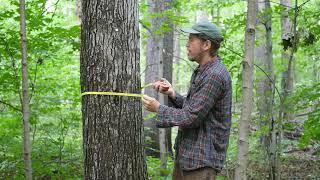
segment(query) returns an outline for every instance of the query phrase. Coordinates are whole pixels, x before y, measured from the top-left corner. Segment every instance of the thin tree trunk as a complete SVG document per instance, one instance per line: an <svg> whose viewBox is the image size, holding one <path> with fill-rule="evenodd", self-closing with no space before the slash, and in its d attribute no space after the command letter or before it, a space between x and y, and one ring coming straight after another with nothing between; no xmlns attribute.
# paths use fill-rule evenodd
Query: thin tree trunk
<svg viewBox="0 0 320 180"><path fill-rule="evenodd" d="M268 149L268 154L270 165L270 177L273 179L277 178L274 176L279 176L280 168L278 161L279 163L279 157L277 152L277 148L278 144L277 138L273 138L276 136L278 130L277 127L274 116L273 110L274 94L274 90L273 90L275 81L273 77L274 77L273 71L272 46L272 17L271 13L268 13L267 12L266 18L266 22L265 26L266 30L266 49L267 53L266 60L266 66L268 77L274 81L272 83L271 80L265 80L270 82L265 84L267 87L265 93L268 98L267 98L265 103L267 107L266 108L266 113L268 118L269 132L268 140L266 140L270 142L265 142L265 146L266 144ZM270 12L271 7L270 2L269 0L264 1L265 5L265 9L269 12Z"/></svg>
<svg viewBox="0 0 320 180"><path fill-rule="evenodd" d="M170 82L172 82L172 76L173 54L174 43L173 38L174 38L173 31L173 24L170 19L169 17L164 17L163 22L169 29L169 31L165 32L163 36L163 48L162 53L163 63L161 63L162 67L160 67L160 75L165 78ZM160 144L160 150L161 168L163 169L167 169L167 162L169 151L172 155L171 131L171 128L168 128L164 129L160 129L160 140L159 138ZM172 6L172 0L163 0L162 4L163 8L162 6L163 11L171 10ZM163 104L171 106L169 103L168 98L167 96L163 96Z"/></svg>
<svg viewBox="0 0 320 180"><path fill-rule="evenodd" d="M258 44L258 45L255 50L255 61L257 65L267 73L268 73L267 58L269 52L267 50L267 44L266 37L267 39L266 18L266 12L265 14L266 8L264 2L264 0L258 0L258 7L259 11L258 12L260 13L257 26L256 37ZM272 95L270 92L270 82L268 78L264 72L259 69L257 69L255 76L256 77L257 85L256 84L257 90L257 108L259 112L260 117L259 118L261 127L264 127L268 125L268 108L267 99ZM267 142L267 138L264 134L260 139L262 144L268 146L268 144L264 144Z"/></svg>
<svg viewBox="0 0 320 180"><path fill-rule="evenodd" d="M166 175L161 172L164 172L167 168L167 162L168 156L166 140L166 129L164 128L159 128L159 141L160 159L160 167L161 169L160 174L161 176L165 176ZM157 50L158 52L155 53L159 54L159 60L158 58L159 64L158 68L159 76L160 77L164 77L164 56L165 54L163 52L164 48L162 45L162 48ZM162 94L158 94L158 99L161 105L162 104L166 104L167 98ZM162 37L162 41L164 39L163 35ZM163 45L163 41L161 44ZM161 1L158 2L162 3Z"/></svg>
<svg viewBox="0 0 320 180"><path fill-rule="evenodd" d="M23 151L24 157L25 171L25 175L27 180L32 180L32 168L31 155L30 134L30 126L29 122L30 112L29 108L28 81L27 52L27 48L26 27L25 6L25 2L24 0L20 0L20 28L21 46L22 62L21 60L22 68L22 90L23 96L22 100L23 122Z"/></svg>
<svg viewBox="0 0 320 180"><path fill-rule="evenodd" d="M291 9L291 0L280 0L280 4L283 6L283 10L281 13L281 34L283 45L282 55L282 59L283 67L287 69L282 73L281 85L282 87L282 98L280 104L280 108L278 124L276 126L277 132L273 134L272 139L277 142L275 147L272 148L276 149L274 156L277 157L274 162L277 168L275 172L272 177L275 179L281 179L281 166L280 161L281 149L281 142L283 134L283 130L282 126L284 121L289 121L293 119L293 114L289 110L289 108L286 102L287 97L289 96L293 89L293 75L294 77L293 64L294 66L293 58L295 39L294 34L292 31L293 26L289 16L289 12ZM291 49L291 55L289 54Z"/></svg>
<svg viewBox="0 0 320 180"><path fill-rule="evenodd" d="M163 58L162 52L163 46L163 34L159 31L162 22L162 18L158 17L151 17L150 20L151 24L149 37L147 41L147 54L146 63L145 80L145 84L147 84L161 78L163 73L162 72L160 76L159 68L160 70L160 64ZM155 128L155 123L148 123L154 121L146 121L145 124L148 129L144 132L146 132L146 137L151 140L147 144L148 147L145 153L149 156L161 157L160 156L159 128ZM152 16L152 14L160 13L162 6L162 2L158 0L148 0L149 12ZM159 94L151 88L146 88L144 92L146 94L149 96L154 97L159 100ZM150 113L145 110L144 117L148 117Z"/></svg>
<svg viewBox="0 0 320 180"><path fill-rule="evenodd" d="M168 81L172 82L172 70L173 38L172 31L163 33L161 30L163 24L168 23L168 27L172 29L172 24L167 17L154 17L150 20L151 22L151 32L150 37L147 41L147 67L145 75L145 82L146 84L151 82L162 77L166 78ZM172 153L171 136L171 129L158 129L153 127L152 124L147 122L146 125L151 125L147 132L147 136L151 137L151 142L147 144L152 148L147 150L147 155L152 155L158 157L162 160L162 167L165 168L167 161L167 157L163 157L168 155L168 151ZM171 8L172 4L172 0L166 0L160 1L150 0L148 1L149 7L149 14L161 13L161 12ZM145 94L150 96L155 97L163 104L168 105L168 101L167 97L157 93L152 89L145 89ZM145 116L149 115L146 111Z"/></svg>
<svg viewBox="0 0 320 180"><path fill-rule="evenodd" d="M78 19L77 19L80 25L81 21L82 14L81 9L81 0L76 0L76 14Z"/></svg>
<svg viewBox="0 0 320 180"><path fill-rule="evenodd" d="M180 72L179 63L180 65L180 53L181 49L180 44L180 32L174 31L174 39L173 56L173 63L176 65L172 68L177 68L174 72L173 74L173 78L172 85L175 86L175 90L178 90L176 91L181 92L180 88L177 84ZM179 26L176 24L174 24L174 29L175 29ZM182 14L179 12L177 12L177 16L179 16Z"/></svg>
<svg viewBox="0 0 320 180"><path fill-rule="evenodd" d="M254 51L255 35L256 15L256 11L257 5L256 0L248 0L247 11L247 21L245 37L245 57L242 63L243 67L242 82L242 92L243 90L242 105L239 130L238 148L237 161L237 166L235 170L235 174L234 178L237 180L247 180L246 171L247 167L248 143L249 125L251 118L252 107L253 101L253 69Z"/></svg>
<svg viewBox="0 0 320 180"><path fill-rule="evenodd" d="M260 137L261 145L266 149L269 162L270 176L268 177L272 177L272 174L276 174L277 169L276 162L276 142L272 137L276 130L273 115L273 89L273 73L272 50L272 27L271 23L272 21L270 11L270 0L259 0L258 3L259 12L262 14L258 20L259 23L257 29L256 38L262 41L256 49L256 64L264 71L258 70L255 76L257 79L257 105L260 117L260 121L261 128L266 127L269 129L268 133Z"/></svg>
<svg viewBox="0 0 320 180"><path fill-rule="evenodd" d="M220 0L217 0L215 5L211 7L211 21L213 22L218 26L220 26L220 17L221 19L220 15L220 11L221 7L220 4ZM216 13L215 11L216 9Z"/></svg>
<svg viewBox="0 0 320 180"><path fill-rule="evenodd" d="M220 0L218 0L218 4L219 4L217 8L217 14L216 18L217 16L216 21L216 23L219 27L221 22L220 21L221 16L220 18L220 8L221 10L220 4Z"/></svg>
<svg viewBox="0 0 320 180"><path fill-rule="evenodd" d="M282 79L283 99L285 99L292 92L293 88L294 70L293 72L294 61L294 57L290 57L290 50L294 51L293 47L294 41L294 34L292 31L293 26L289 16L289 12L291 5L291 0L280 0L281 5L283 5L283 10L281 14L281 34L284 48L282 51L282 59L283 65L286 69L282 74ZM283 104L283 113L282 111L283 119L284 121L288 121L293 120L293 113L289 112L288 108L286 104Z"/></svg>
<svg viewBox="0 0 320 180"><path fill-rule="evenodd" d="M166 142L167 138L166 129L164 128L160 128L159 131L159 140L160 158L160 169L161 167L160 175L162 176L166 176L166 174L161 173L164 172L167 168L167 161L168 157L167 144ZM159 72L159 76L163 76L164 64L163 60L160 61ZM165 104L166 102L165 96L163 94L159 94L159 101L161 104Z"/></svg>
<svg viewBox="0 0 320 180"><path fill-rule="evenodd" d="M80 55L81 91L115 92L141 93L139 54L140 49L139 44L138 1L96 0L87 1L83 0L82 5L81 53ZM131 180L142 179L147 179L143 142L143 129L142 108L141 99L134 97L104 96L99 95L87 95L82 97L83 140L84 158L84 179L106 179L115 180L126 179Z"/></svg>

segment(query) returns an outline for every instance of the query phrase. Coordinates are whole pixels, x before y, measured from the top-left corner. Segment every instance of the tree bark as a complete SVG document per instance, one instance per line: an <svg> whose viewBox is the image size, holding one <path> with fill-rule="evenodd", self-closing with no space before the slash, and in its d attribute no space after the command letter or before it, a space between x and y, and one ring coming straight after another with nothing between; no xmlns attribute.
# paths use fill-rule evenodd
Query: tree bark
<svg viewBox="0 0 320 180"><path fill-rule="evenodd" d="M180 32L174 31L173 34L174 43L173 50L173 63L176 65L172 68L178 68L174 71L173 76L172 85L175 86L175 90L179 92L181 92L179 86L177 86L179 76L181 69L182 68L179 68L180 61L181 59L180 55L181 50L180 39ZM182 13L178 11L177 14L177 16L180 16L181 14ZM179 26L176 24L174 24L174 29L175 29Z"/></svg>
<svg viewBox="0 0 320 180"><path fill-rule="evenodd" d="M292 23L289 16L289 12L291 8L291 0L280 0L281 5L283 5L283 10L281 14L281 34L283 45L284 46L282 52L282 61L283 65L286 69L282 74L282 83L283 99L285 99L290 95L293 90L294 82L294 58L293 56L291 61L290 58L290 50L294 51L293 47L294 39L294 34L292 31ZM290 121L294 119L294 115L288 109L289 107L285 104L283 104L283 120L288 121Z"/></svg>
<svg viewBox="0 0 320 180"><path fill-rule="evenodd" d="M258 8L261 15L259 16L256 36L259 41L261 41L256 49L256 64L265 71L263 73L259 68L255 76L257 80L257 105L260 117L259 116L261 128L266 127L268 128L268 132L260 137L261 144L267 151L268 161L270 172L270 177L274 177L273 176L276 172L278 168L276 165L277 158L276 153L277 142L272 138L272 134L275 134L276 130L273 114L273 83L274 82L273 77L272 47L272 27L271 22L272 22L270 10L270 0L258 0Z"/></svg>
<svg viewBox="0 0 320 180"><path fill-rule="evenodd" d="M80 24L81 22L82 13L81 10L81 0L76 0L76 15L78 19L77 19Z"/></svg>
<svg viewBox="0 0 320 180"><path fill-rule="evenodd" d="M29 102L29 97L28 82L27 51L26 25L25 8L25 2L24 0L20 0L20 9L19 7L20 15L20 29L21 47L22 61L21 59L22 69L22 91L23 96L22 100L23 122L23 153L25 169L25 176L27 180L32 180L32 168L31 155L30 134L30 128L29 119L30 115Z"/></svg>
<svg viewBox="0 0 320 180"><path fill-rule="evenodd" d="M151 33L149 38L147 41L147 64L145 76L145 82L146 84L151 82L162 77L166 78L170 82L172 82L172 69L173 47L173 30L172 23L168 17L154 17L150 19L151 23ZM164 168L166 165L168 152L172 153L171 136L171 128L163 129L159 129L155 128L151 125L147 133L151 140L148 146L152 147L147 149L147 155L150 155L162 158L162 167ZM172 8L172 0L164 0L160 1L150 0L148 1L149 7L149 13L151 14L160 13L169 9ZM167 97L157 93L152 89L145 89L145 94L157 98L161 104L168 105L168 99ZM163 32L162 26L167 25L171 30L167 32ZM144 114L147 116L148 112ZM150 122L145 124L151 124Z"/></svg>
<svg viewBox="0 0 320 180"><path fill-rule="evenodd" d="M81 51L80 56L81 90L83 92L94 91L103 92L107 91L116 92L141 93L139 54L140 49L139 44L138 1L95 0L89 1L82 0L82 7ZM143 138L143 129L142 108L141 99L134 97L106 96L95 95L85 95L82 99L83 140L84 158L84 179L108 179L112 180L125 179L131 180L142 179L147 179L144 155Z"/></svg>
<svg viewBox="0 0 320 180"><path fill-rule="evenodd" d="M245 57L242 63L243 67L242 80L242 92L243 90L242 105L239 130L238 148L237 161L237 165L235 172L234 178L237 180L246 180L247 178L246 173L247 165L248 145L248 141L249 125L251 118L252 107L253 101L253 68L254 54L255 32L256 20L257 4L256 0L248 0L247 7L247 21L245 37Z"/></svg>
<svg viewBox="0 0 320 180"><path fill-rule="evenodd" d="M275 84L273 84L275 81L273 77L274 77L273 69L272 48L272 20L271 13L267 13L266 18L266 48L267 52L266 61L266 66L268 77L274 81L272 82L271 83L269 79L269 85L265 84L266 88L267 86L265 93L267 98L265 102L266 106L266 112L268 119L269 133L267 141L269 141L263 144L267 145L268 150L268 154L270 165L270 169L269 176L273 179L277 179L275 178L280 177L280 168L279 159L280 161L277 151L278 141L276 137L278 131L277 124L275 121L273 110L274 94L274 88ZM271 9L270 0L265 0L265 6L266 10L270 10Z"/></svg>
<svg viewBox="0 0 320 180"><path fill-rule="evenodd" d="M174 39L173 32L173 24L170 19L169 17L164 17L163 22L165 25L169 30L163 33L163 48L162 53L163 63L161 63L162 67L160 67L161 72L160 73L160 77L162 74L162 77L166 78L168 81L172 83L172 78L173 52L174 44L173 37ZM167 169L167 161L169 153L173 153L172 149L171 136L171 128L168 128L164 129L160 129L160 148L161 168L163 169ZM163 0L162 4L163 8L162 6L163 11L171 10L173 1L171 0ZM163 104L170 106L169 101L167 96L163 96Z"/></svg>
<svg viewBox="0 0 320 180"><path fill-rule="evenodd" d="M147 41L147 54L146 63L145 80L145 84L153 82L156 80L161 78L162 76L159 71L160 67L160 63L162 63L163 56L162 52L163 46L163 33L160 32L160 27L162 22L162 18L158 17L151 17L150 19L151 25L150 29L151 33ZM155 125L151 118L150 121L145 123L148 128L145 132L146 132L146 137L149 137L150 140L147 145L149 147L146 151L147 155L150 156L160 157L159 134L159 129L155 127ZM162 2L158 0L148 0L147 2L149 6L149 12L152 16L152 14L160 13L162 6L161 7ZM159 100L159 94L151 88L146 88L144 93ZM148 118L149 112L145 111L144 116Z"/></svg>

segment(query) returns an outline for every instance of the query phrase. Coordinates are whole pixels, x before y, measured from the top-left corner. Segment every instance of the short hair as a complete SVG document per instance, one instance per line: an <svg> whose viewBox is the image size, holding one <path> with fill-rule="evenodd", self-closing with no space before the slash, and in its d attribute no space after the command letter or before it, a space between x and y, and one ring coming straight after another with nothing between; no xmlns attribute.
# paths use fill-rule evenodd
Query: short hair
<svg viewBox="0 0 320 180"><path fill-rule="evenodd" d="M209 40L211 43L211 45L210 52L209 52L211 57L213 57L217 55L218 55L218 51L220 47L220 45L223 40L224 39L213 39L208 36L207 35L203 33L198 33L200 34L192 34L204 42L205 41Z"/></svg>

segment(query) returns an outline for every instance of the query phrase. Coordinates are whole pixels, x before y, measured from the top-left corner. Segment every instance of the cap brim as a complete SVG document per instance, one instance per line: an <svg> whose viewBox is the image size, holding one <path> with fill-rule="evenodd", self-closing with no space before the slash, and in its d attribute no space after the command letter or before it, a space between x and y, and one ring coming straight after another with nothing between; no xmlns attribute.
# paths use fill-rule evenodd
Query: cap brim
<svg viewBox="0 0 320 180"><path fill-rule="evenodd" d="M191 28L181 28L180 30L185 33L197 34L202 33Z"/></svg>

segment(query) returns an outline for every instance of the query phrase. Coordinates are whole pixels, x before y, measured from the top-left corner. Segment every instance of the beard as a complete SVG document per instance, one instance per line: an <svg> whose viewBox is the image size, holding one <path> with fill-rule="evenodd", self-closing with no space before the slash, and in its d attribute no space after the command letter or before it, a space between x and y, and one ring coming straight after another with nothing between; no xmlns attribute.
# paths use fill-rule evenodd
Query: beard
<svg viewBox="0 0 320 180"><path fill-rule="evenodd" d="M200 58L201 54L200 54L196 56L192 56L188 55L188 57L189 61L194 62L198 62L198 61Z"/></svg>
<svg viewBox="0 0 320 180"><path fill-rule="evenodd" d="M195 56L192 56L188 54L187 56L189 61L194 62L196 62L199 57Z"/></svg>
<svg viewBox="0 0 320 180"><path fill-rule="evenodd" d="M197 60L193 57L188 57L189 61L194 62Z"/></svg>
<svg viewBox="0 0 320 180"><path fill-rule="evenodd" d="M203 55L204 55L205 51L206 50L200 49L200 52L196 54L193 55L193 57L190 53L189 55L190 52L187 54L189 61L194 62L199 62Z"/></svg>

